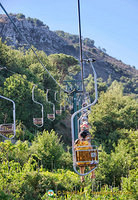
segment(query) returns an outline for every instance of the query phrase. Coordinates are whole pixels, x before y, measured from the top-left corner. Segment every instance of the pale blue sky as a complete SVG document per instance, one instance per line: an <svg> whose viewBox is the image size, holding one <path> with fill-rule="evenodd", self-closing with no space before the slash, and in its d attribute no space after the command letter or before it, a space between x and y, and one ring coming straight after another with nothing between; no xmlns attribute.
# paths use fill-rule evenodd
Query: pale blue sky
<svg viewBox="0 0 138 200"><path fill-rule="evenodd" d="M95 41L95 46L100 47L106 49L108 54L122 61L127 64L134 66L138 69L138 0L80 0L81 12L82 37L87 37ZM74 34L78 34L78 23L77 4L77 0L0 0L0 1L7 11L9 13L23 13L27 17L37 18L44 22L45 24L49 26L50 30L62 30L69 33ZM2 9L0 7L0 13L3 13Z"/></svg>

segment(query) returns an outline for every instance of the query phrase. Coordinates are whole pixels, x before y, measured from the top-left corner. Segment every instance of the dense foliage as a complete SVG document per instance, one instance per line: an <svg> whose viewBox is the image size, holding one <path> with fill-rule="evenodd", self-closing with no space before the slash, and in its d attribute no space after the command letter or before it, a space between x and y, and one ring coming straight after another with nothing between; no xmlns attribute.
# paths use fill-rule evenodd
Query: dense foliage
<svg viewBox="0 0 138 200"><path fill-rule="evenodd" d="M95 172L97 176L95 180L90 180L90 175L86 176L85 183L82 184L78 175L73 172L72 165L72 158L69 147L64 148L65 144L54 130L56 123L66 117L65 113L56 119L53 123L47 120L47 113L50 109L49 104L45 102L46 89L58 90L56 85L41 66L31 50L24 51L24 49L18 50L14 50L0 42L0 94L13 99L16 103L16 122L17 126L16 137L14 141L5 140L0 142L0 199L5 200L40 200L57 198L58 199L105 199L134 200L138 198L137 177L138 170L137 169L137 117L138 107L136 99L131 95L128 96L123 94L123 85L116 81L110 84L98 79L98 84L99 98L98 102L91 110L89 117L91 128L90 132L102 151L99 154L99 165ZM41 51L36 51L47 68L57 81L61 83L74 73L80 69L77 62L73 57L62 54L58 54L47 56ZM37 85L35 92L35 98L44 104L44 128L37 130L32 123L33 116L41 116L40 108L33 103L31 97L33 84ZM0 123L9 123L12 119L12 115L11 104L0 99ZM86 89L94 99L93 80L90 75L86 81ZM48 197L48 190L52 190L56 193L54 197ZM49 97L52 102L54 92L51 92ZM62 98L64 101L64 94Z"/></svg>
<svg viewBox="0 0 138 200"><path fill-rule="evenodd" d="M45 125L43 129L51 130L58 121L60 117L57 116L55 121L53 123L47 120L47 113L52 111L51 107L46 101L46 90L50 88L49 96L49 100L56 104L56 108L59 108L59 103L55 101L54 96L54 90L60 92L60 88L56 84L43 67L42 67L34 54L31 49L24 51L24 49L18 50L14 50L9 47L5 44L0 41L0 78L1 79L0 86L0 93L7 97L12 99L16 104L16 120L18 125L21 122L31 133L34 129L34 125L32 123L33 117L41 117L40 106L33 103L32 98L32 89L34 84L38 85L35 89L35 100L42 103L44 107L44 115ZM47 69L55 79L63 84L63 80L66 80L66 77L70 76L70 77L77 73L81 69L78 65L78 61L73 57L62 54L56 55L58 54L48 56L44 52L36 50L40 60L41 60ZM10 123L12 112L12 105L5 101L1 101L0 105L2 113L0 116L0 123ZM61 69L62 73L58 73ZM63 101L65 97L65 94L62 100Z"/></svg>

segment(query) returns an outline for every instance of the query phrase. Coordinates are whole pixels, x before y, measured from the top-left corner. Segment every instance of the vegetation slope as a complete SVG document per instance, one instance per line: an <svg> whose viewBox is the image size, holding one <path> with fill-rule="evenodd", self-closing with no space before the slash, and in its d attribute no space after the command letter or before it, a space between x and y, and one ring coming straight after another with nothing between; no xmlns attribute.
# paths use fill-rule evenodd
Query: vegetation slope
<svg viewBox="0 0 138 200"><path fill-rule="evenodd" d="M80 177L72 171L72 158L69 143L67 146L67 139L65 143L55 129L56 124L61 122L68 114L68 111L64 112L61 116L57 116L55 122L50 122L47 118L47 113L51 112L51 106L45 101L46 89L51 89L49 99L55 103L58 108L59 105L53 99L54 91L59 90L55 83L44 70L36 58L31 49L27 50L21 49L15 50L0 41L0 94L14 100L16 104L16 114L17 134L14 141L3 140L1 136L0 151L0 199L12 199L35 200L51 198L66 199L137 199L137 161L136 156L137 152L137 115L138 107L136 97L134 94L127 95L123 93L123 84L116 81L103 82L100 78L98 82L99 99L97 104L93 107L89 116L89 120L91 127L90 131L94 140L102 151L99 154L99 165L96 171L96 179L92 181L88 175L83 185L80 181ZM63 54L58 54L47 56L44 52L36 50L39 57L56 80L61 84L70 77L73 79L73 74L80 70L77 60L71 56ZM36 129L32 122L33 116L40 115L40 108L33 103L31 98L32 88L35 83L37 86L35 93L35 99L44 104L44 127L40 129ZM12 106L7 102L0 99L0 107L1 111L0 120L0 124L5 123L10 123L12 119ZM90 93L92 99L93 97L93 80L90 75L86 81L86 88ZM55 193L55 197L48 197L48 190L52 189ZM64 97L66 101L66 98L64 94L61 103L64 103Z"/></svg>

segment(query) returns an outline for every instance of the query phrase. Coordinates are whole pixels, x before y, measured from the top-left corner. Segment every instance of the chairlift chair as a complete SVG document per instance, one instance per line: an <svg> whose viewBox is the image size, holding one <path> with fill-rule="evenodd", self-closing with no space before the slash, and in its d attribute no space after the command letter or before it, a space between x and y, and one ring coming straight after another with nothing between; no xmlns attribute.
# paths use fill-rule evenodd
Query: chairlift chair
<svg viewBox="0 0 138 200"><path fill-rule="evenodd" d="M85 130L89 130L90 127L88 123L84 123L80 125L80 129L81 131Z"/></svg>
<svg viewBox="0 0 138 200"><path fill-rule="evenodd" d="M33 102L41 106L41 111L42 117L40 118L33 118L33 124L39 128L43 126L44 121L43 116L43 104L42 104L38 102L34 99L34 90L36 86L37 85L33 85L32 92L32 98Z"/></svg>
<svg viewBox="0 0 138 200"><path fill-rule="evenodd" d="M6 139L13 139L15 137L16 133L16 128L15 113L16 115L15 110L15 102L12 100L8 98L1 95L0 94L0 98L4 99L8 101L12 102L13 106L13 123L4 124L0 124L0 136L4 137ZM8 137L11 136L13 137Z"/></svg>
<svg viewBox="0 0 138 200"><path fill-rule="evenodd" d="M41 125L43 120L42 118L33 118L33 122L36 126L37 123L37 125Z"/></svg>
<svg viewBox="0 0 138 200"><path fill-rule="evenodd" d="M87 114L82 112L94 105L97 101L98 97L97 86L97 76L94 68L92 62L92 60L89 60L89 63L91 63L91 66L94 74L94 78L95 94L95 99L93 102L77 111L72 115L71 120L72 139L72 144L73 162L73 166L74 170L78 175L83 176L87 175L96 169L99 162L98 159L98 149L96 145L90 145L86 143L88 141L84 141L84 145L83 142L77 145L75 143L75 133L74 120L75 116L77 116L80 112L84 114ZM88 171L87 172L82 174L83 173L78 172L77 167L81 167L82 166L92 166L92 169ZM83 117L86 115L82 115ZM88 115L88 112L87 113Z"/></svg>
<svg viewBox="0 0 138 200"><path fill-rule="evenodd" d="M99 163L98 156L98 150L97 146L93 145L86 145L85 147L85 144L81 144L81 146L79 143L78 147L76 144L74 148L75 149L76 165L80 167L91 166L95 167L92 169L95 169L97 164Z"/></svg>
<svg viewBox="0 0 138 200"><path fill-rule="evenodd" d="M82 122L88 122L88 117L86 116L81 115L78 120L78 135L81 129L81 125L84 123Z"/></svg>
<svg viewBox="0 0 138 200"><path fill-rule="evenodd" d="M91 111L87 109L85 109L81 111L81 114L83 117L87 117L88 119L88 115L89 115Z"/></svg>
<svg viewBox="0 0 138 200"><path fill-rule="evenodd" d="M46 96L46 100L51 106L52 104L53 109L53 113L47 114L47 118L51 121L54 121L55 119L55 104L48 100L48 93L50 89L47 89Z"/></svg>

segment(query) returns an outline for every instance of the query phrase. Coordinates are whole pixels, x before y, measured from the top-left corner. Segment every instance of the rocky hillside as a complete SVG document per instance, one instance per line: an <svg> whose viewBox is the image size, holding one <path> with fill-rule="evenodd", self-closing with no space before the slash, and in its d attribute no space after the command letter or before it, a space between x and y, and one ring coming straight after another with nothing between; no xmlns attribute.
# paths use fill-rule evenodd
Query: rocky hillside
<svg viewBox="0 0 138 200"><path fill-rule="evenodd" d="M58 53L62 53L74 56L75 58L79 59L79 39L78 35L74 35L60 31L54 31L56 32L51 31L47 25L43 24L43 22L37 19L27 18L22 14L15 15L11 14L10 16L18 28L27 39L31 45L40 50L43 50L47 55L52 54ZM96 58L95 67L98 77L102 77L105 82L110 76L112 80L118 80L125 81L129 79L136 79L137 70L133 67L129 65L124 64L121 60L118 60L112 57L107 54L105 49L97 48L94 44L94 40L87 38L83 38L83 58ZM8 46L9 45L15 48L23 47L25 48L29 48L28 44L26 44L24 39L15 31L13 26L9 20L6 15L0 15L0 37L2 37L2 41L6 41ZM90 72L91 73L89 66L86 65L84 74L86 78Z"/></svg>

